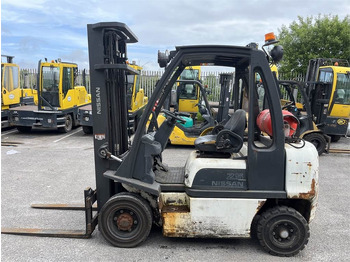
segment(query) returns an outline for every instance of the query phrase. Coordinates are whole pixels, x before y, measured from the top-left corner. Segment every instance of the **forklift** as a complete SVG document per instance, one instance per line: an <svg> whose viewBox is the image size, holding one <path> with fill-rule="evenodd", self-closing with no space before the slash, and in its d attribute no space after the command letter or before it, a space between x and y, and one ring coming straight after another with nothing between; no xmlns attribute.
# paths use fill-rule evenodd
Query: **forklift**
<svg viewBox="0 0 350 262"><path fill-rule="evenodd" d="M295 255L307 245L310 234L309 224L315 216L318 194L318 155L314 146L308 142L303 143L293 138L293 130L285 132L290 123L283 118L278 90L265 55L262 51L252 47L211 45L179 46L168 54L159 55L160 64L167 66L152 95L143 113L132 141L128 139L127 120L128 112L126 83L127 75L139 73L127 64L127 44L138 42L137 38L125 24L116 22L88 24L89 61L91 78L96 190L85 190L86 232L79 237L89 237L96 226L107 241L114 246L126 248L136 247L146 240L154 223L162 227L164 236L170 237L209 238L244 238L257 237L263 248L272 255L285 256ZM162 152L177 121L184 121L177 113L164 109L163 105L176 81L187 66L199 66L204 65L232 67L235 73L234 90L244 89L247 96L245 100L246 109L237 108L223 129L216 135L202 136L196 140L195 147L183 167L169 167L162 160ZM43 230L2 229L2 233L37 235L41 233L48 236ZM260 75L265 90L263 98L258 97L255 81L256 74ZM270 113L268 119L257 123L258 116L266 109ZM160 112L168 116L160 127L155 123ZM265 124L270 125L272 131L270 137L263 134ZM92 216L92 203L97 199L97 214ZM54 236L68 236L59 230ZM69 236L77 237L76 232ZM277 58L272 54L271 59Z"/></svg>
<svg viewBox="0 0 350 262"><path fill-rule="evenodd" d="M201 75L201 66L190 66L185 69L180 76L176 84L176 91L175 89L176 96L176 100L171 104L174 104L175 111L191 113L197 114L199 110L198 105L201 101L201 94L204 95L201 91L201 87L196 84L185 80L195 80L200 81ZM173 95L174 89L171 94Z"/></svg>
<svg viewBox="0 0 350 262"><path fill-rule="evenodd" d="M127 97L128 109L129 129L132 134L136 131L138 122L146 105L149 97L145 96L144 90L141 86L141 83L139 75L141 73L142 67L138 66L134 61L129 66L136 70L140 73L137 75L127 75ZM85 134L93 134L93 124L92 111L91 104L90 104L79 108L78 115L79 122L82 127Z"/></svg>
<svg viewBox="0 0 350 262"><path fill-rule="evenodd" d="M19 106L21 105L34 104L34 92L36 91L29 88L25 89L20 89L20 69L18 65L13 62L14 56L2 55L0 56L6 58L6 62L1 62L1 128L5 128L10 126L9 117L10 108Z"/></svg>
<svg viewBox="0 0 350 262"><path fill-rule="evenodd" d="M311 142L315 146L317 150L319 155L322 155L324 153L329 152L330 146L331 138L323 132L323 130L319 129L315 123L313 122L313 118L310 104L307 96L305 91L306 89L304 83L296 81L278 80L282 109L288 110L290 112L297 118L300 124L298 130L296 130L296 136L307 141ZM300 102L298 102L296 98L299 98Z"/></svg>
<svg viewBox="0 0 350 262"><path fill-rule="evenodd" d="M10 118L9 116L10 125L14 126L21 132L30 132L32 127L51 128L56 128L61 132L66 133L70 131L73 127L78 125L78 109L82 106L89 104L91 101L91 97L87 92L85 86L75 86L75 80L78 73L78 69L77 65L73 63L62 62L59 60L48 62L45 58L46 62L39 61L38 66L38 78L37 82L38 87L37 91L38 105L27 105L10 108Z"/></svg>
<svg viewBox="0 0 350 262"><path fill-rule="evenodd" d="M201 82L195 77L198 73L189 74L188 71L201 71L196 67L186 67L177 81L178 86L176 91L177 95L176 103L172 102L174 106L174 110L185 122L178 121L175 126L174 129L169 138L169 143L173 145L194 145L195 140L200 136L206 135L216 131L215 127L224 125L229 118L229 111L232 88L233 74L227 73L220 74L220 79L219 81L221 86L219 103L217 112L212 108L207 98L207 91ZM160 114L156 120L159 127L167 118L165 114ZM165 107L168 111L167 102L165 102ZM183 77L189 75L189 77Z"/></svg>
<svg viewBox="0 0 350 262"><path fill-rule="evenodd" d="M327 58L318 58L316 59L311 59L307 68L306 81L308 85L306 89L310 101L312 113L314 117L314 121L319 129L331 137L332 142L337 142L341 137L346 135L349 127L350 113L350 69L348 60Z"/></svg>
<svg viewBox="0 0 350 262"><path fill-rule="evenodd" d="M169 138L169 143L173 145L193 145L196 138L211 132L216 123L213 112L211 109L209 102L205 93L205 89L201 82L197 80L191 80L176 80L179 84L177 90L182 89L182 86L189 86L198 92L194 100L192 96L188 99L184 98L184 94L178 98L179 103L175 105L173 112L179 115L182 120L177 122ZM159 114L157 121L157 125L160 126L167 118L166 114ZM169 109L165 101L165 108ZM199 98L202 93L202 99ZM196 101L196 104L191 102ZM181 111L178 109L181 108Z"/></svg>

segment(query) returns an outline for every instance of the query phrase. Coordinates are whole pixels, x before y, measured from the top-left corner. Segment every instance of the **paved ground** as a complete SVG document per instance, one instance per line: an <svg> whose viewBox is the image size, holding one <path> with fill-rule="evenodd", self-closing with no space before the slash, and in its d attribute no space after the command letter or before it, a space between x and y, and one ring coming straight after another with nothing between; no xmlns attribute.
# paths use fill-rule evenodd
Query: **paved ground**
<svg viewBox="0 0 350 262"><path fill-rule="evenodd" d="M146 242L139 247L132 249L123 249L110 246L96 229L91 239L71 239L45 238L5 235L1 235L1 261L8 261L268 261L349 261L350 253L350 213L349 208L350 190L349 155L337 154L320 156L320 189L319 204L315 219L311 225L311 235L308 246L298 255L292 258L284 258L274 257L263 251L259 244L252 240L188 239L163 238L160 228L154 228ZM17 147L1 146L1 227L21 227L75 229L84 229L84 213L77 211L34 210L29 207L33 203L83 203L83 190L88 186L94 187L94 166L92 137L84 134L80 127L67 134L60 134L55 131L34 130L29 134L21 134L14 130L9 130L2 133L2 142L18 142ZM164 154L165 161L174 166L183 164L191 147L170 147ZM331 146L350 149L350 139L343 138L337 143Z"/></svg>

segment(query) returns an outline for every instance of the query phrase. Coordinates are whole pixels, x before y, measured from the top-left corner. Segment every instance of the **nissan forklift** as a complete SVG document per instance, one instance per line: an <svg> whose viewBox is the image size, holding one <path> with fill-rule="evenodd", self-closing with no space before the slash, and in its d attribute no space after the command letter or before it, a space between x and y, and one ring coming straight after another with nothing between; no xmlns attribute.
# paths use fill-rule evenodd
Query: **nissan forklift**
<svg viewBox="0 0 350 262"><path fill-rule="evenodd" d="M136 247L147 239L153 224L162 227L164 236L170 237L199 238L244 238L257 237L263 248L272 255L287 256L295 255L307 245L310 234L309 224L315 216L318 194L318 153L310 142L295 139L288 120L283 118L278 90L265 55L262 51L251 47L211 45L179 46L167 55L159 56L159 62L168 65L143 113L132 141L128 137L127 122L128 110L126 100L127 93L126 84L127 75L139 73L126 63L128 43L137 43L137 38L125 24L116 22L88 24L89 59L91 79L96 183L96 190L89 189L85 191L86 232L81 234L58 231L51 236L89 237L97 224L102 235L111 245L124 248ZM217 66L233 67L235 74L234 90L244 90L247 95L245 102L246 108L237 108L220 133L201 137L196 140L195 147L182 167L170 167L163 161L162 153L176 122L183 120L177 113L164 109L163 105L182 71L188 66L199 66L203 64ZM7 233L50 236L45 230L2 229L2 233ZM256 74L260 75L265 91L262 97L258 96L255 80ZM157 117L161 112L168 117L161 125L157 127ZM97 199L97 213L92 217L92 203ZM264 125L270 126L271 134L266 136ZM264 112L269 112L269 119L259 117ZM236 107L243 104L237 102Z"/></svg>
<svg viewBox="0 0 350 262"><path fill-rule="evenodd" d="M304 248L310 235L308 224L315 215L318 187L318 154L312 143L292 139L285 136L284 126L289 125L283 119L278 90L265 55L262 51L249 47L223 46L182 46L159 58L161 64L167 64L166 70L158 83L142 116L131 145L128 140L126 123L127 107L122 102L125 95L125 73L132 73L125 63L126 55L126 42L136 42L136 38L125 25L118 23L102 23L88 26L90 70L93 97L101 97L101 107L93 101L95 163L97 189L97 204L99 211L99 229L107 241L118 247L134 247L146 240L153 223L162 225L164 237L192 237L251 238L251 227L254 217L261 215L256 227L256 236L264 248L272 254L286 256L294 255ZM238 76L246 81L235 80L234 90L244 86L248 94L248 111L238 108L219 134L199 137L195 143L196 149L189 156L183 167L169 167L162 160L162 153L177 121L184 121L177 114L162 108L175 82L187 66L201 66L205 64L232 67ZM271 136L266 136L257 122L258 115L265 110L270 111ZM260 75L265 89L264 96L258 98L254 80L256 73ZM157 115L162 112L167 115L167 120L159 127L156 123ZM111 45L102 47L101 43L107 36ZM260 108L259 99L263 102ZM151 117L150 125L146 124Z"/></svg>
<svg viewBox="0 0 350 262"><path fill-rule="evenodd" d="M129 127L130 133L134 133L136 131L138 122L146 105L149 97L145 96L144 90L141 85L139 74L141 73L142 67L138 66L134 61L130 64L130 67L138 71L140 73L136 75L127 75L127 93L128 115ZM84 134L93 134L93 127L92 108L90 104L79 108L78 115L79 122L82 127Z"/></svg>
<svg viewBox="0 0 350 262"><path fill-rule="evenodd" d="M346 135L349 124L350 116L350 71L349 62L343 59L321 58L309 60L306 77L307 86L306 91L309 97L312 112L314 117L314 121L319 129L323 130L324 133L330 136L333 142L338 141L341 137Z"/></svg>
<svg viewBox="0 0 350 262"><path fill-rule="evenodd" d="M26 105L11 108L9 120L11 125L16 127L21 132L30 132L33 127L48 128L57 128L60 132L67 133L74 127L78 125L78 109L82 106L89 104L91 101L91 96L87 92L85 86L76 86L75 82L78 71L77 65L73 63L62 62L59 60L49 62L40 60L38 64L38 78L37 82L38 87L37 91L38 101L38 105Z"/></svg>

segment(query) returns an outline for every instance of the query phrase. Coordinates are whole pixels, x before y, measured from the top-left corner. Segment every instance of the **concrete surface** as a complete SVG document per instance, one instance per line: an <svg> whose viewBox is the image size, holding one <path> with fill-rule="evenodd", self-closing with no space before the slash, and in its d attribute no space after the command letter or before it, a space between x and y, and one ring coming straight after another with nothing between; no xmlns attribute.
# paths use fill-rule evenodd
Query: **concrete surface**
<svg viewBox="0 0 350 262"><path fill-rule="evenodd" d="M305 249L293 258L281 258L268 255L255 240L225 239L176 239L163 237L160 229L155 227L148 238L141 246L131 249L115 248L108 244L96 229L91 239L76 239L46 238L6 235L1 235L1 261L194 261L349 261L350 253L350 213L349 209L350 189L349 155L341 154L329 154L320 157L320 191L318 208L315 220L310 224L311 236ZM15 130L7 130L2 133L2 142L18 142L17 147L1 146L1 227L18 227L76 229L84 229L84 213L80 211L35 210L30 208L31 203L83 203L83 189L89 186L94 187L94 165L92 136L85 135L79 127L68 134L60 134L54 130L44 131L35 129L29 134L21 134ZM164 154L165 162L173 166L183 165L191 147L170 147ZM343 138L337 143L332 143L333 147L350 149L350 139Z"/></svg>

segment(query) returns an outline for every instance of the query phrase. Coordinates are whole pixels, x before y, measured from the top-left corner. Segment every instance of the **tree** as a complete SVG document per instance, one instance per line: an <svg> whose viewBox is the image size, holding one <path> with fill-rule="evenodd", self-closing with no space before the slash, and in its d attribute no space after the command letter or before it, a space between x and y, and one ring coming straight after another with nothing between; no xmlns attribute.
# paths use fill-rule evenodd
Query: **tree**
<svg viewBox="0 0 350 262"><path fill-rule="evenodd" d="M278 38L284 49L284 56L280 66L280 72L288 73L293 71L297 73L305 73L310 59L317 58L332 58L345 59L349 60L350 56L350 17L346 16L342 21L336 16L327 15L323 16L320 15L316 18L312 17L303 18L299 16L297 21L295 21L287 27L283 25L279 32Z"/></svg>

